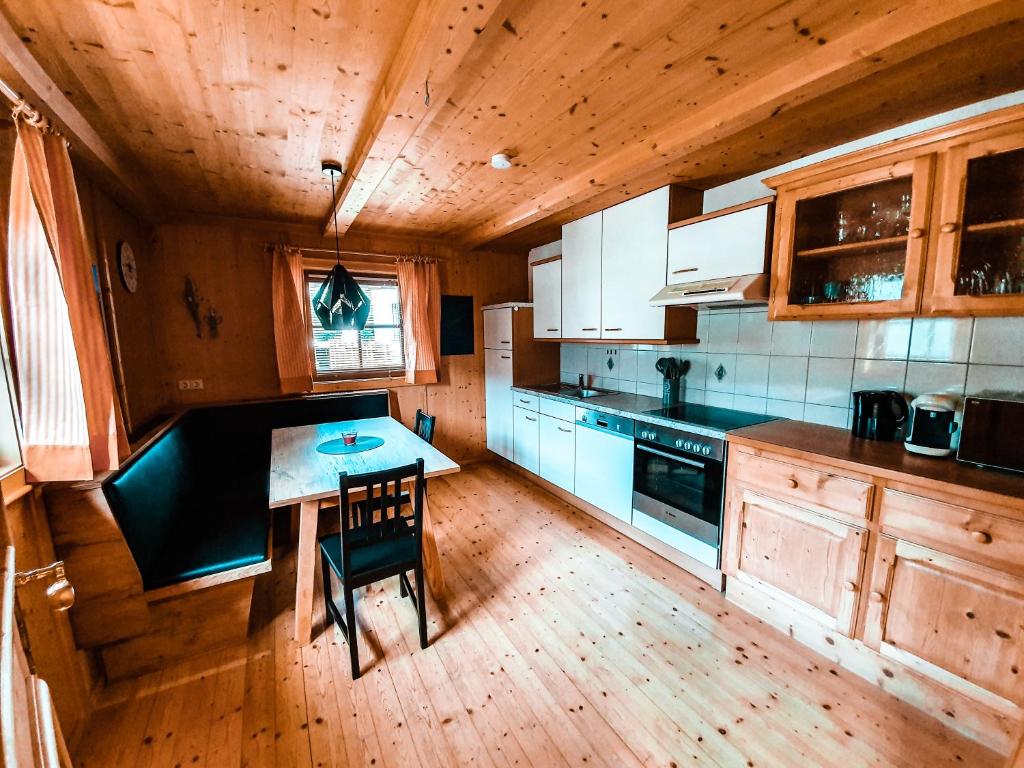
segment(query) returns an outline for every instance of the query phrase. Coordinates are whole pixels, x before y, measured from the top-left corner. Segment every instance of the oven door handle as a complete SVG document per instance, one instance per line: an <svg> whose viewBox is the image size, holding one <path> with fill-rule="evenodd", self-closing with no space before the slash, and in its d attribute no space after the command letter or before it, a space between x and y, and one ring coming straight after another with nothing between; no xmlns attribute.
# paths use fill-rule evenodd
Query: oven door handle
<svg viewBox="0 0 1024 768"><path fill-rule="evenodd" d="M702 469L706 469L706 465L702 462L695 461L687 458L678 456L667 452L651 448L645 445L638 444L634 447L639 451L642 451L681 463Z"/></svg>

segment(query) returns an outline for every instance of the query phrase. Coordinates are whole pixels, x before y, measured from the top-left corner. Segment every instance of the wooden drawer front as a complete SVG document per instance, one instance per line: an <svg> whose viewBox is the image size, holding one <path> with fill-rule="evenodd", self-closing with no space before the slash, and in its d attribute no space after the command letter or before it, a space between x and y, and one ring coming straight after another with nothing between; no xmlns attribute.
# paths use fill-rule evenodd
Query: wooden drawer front
<svg viewBox="0 0 1024 768"><path fill-rule="evenodd" d="M894 536L923 544L977 562L1024 576L1024 524L1013 520L938 501L929 498L884 488L880 514L880 524L883 532Z"/></svg>
<svg viewBox="0 0 1024 768"><path fill-rule="evenodd" d="M575 404L544 397L539 398L539 409L541 414L549 416L569 422L575 422Z"/></svg>
<svg viewBox="0 0 1024 768"><path fill-rule="evenodd" d="M513 403L515 407L533 411L537 411L539 407L539 398L537 395L525 393L518 391L513 391Z"/></svg>
<svg viewBox="0 0 1024 768"><path fill-rule="evenodd" d="M871 484L751 454L744 451L732 450L730 454L729 480L745 486L752 486L763 489L771 496L809 506L826 513L831 512L860 523L870 517L872 488Z"/></svg>
<svg viewBox="0 0 1024 768"><path fill-rule="evenodd" d="M1024 580L904 541L882 537L879 545L875 573L865 631L866 641L879 651L950 687L986 700L998 709L1007 709L987 693L1019 706L1024 703Z"/></svg>
<svg viewBox="0 0 1024 768"><path fill-rule="evenodd" d="M772 499L746 489L734 491L730 512L734 517L726 557L726 572L743 578L750 577L780 593L791 604L800 603L813 618L843 634L852 634L862 573L867 533L864 529Z"/></svg>

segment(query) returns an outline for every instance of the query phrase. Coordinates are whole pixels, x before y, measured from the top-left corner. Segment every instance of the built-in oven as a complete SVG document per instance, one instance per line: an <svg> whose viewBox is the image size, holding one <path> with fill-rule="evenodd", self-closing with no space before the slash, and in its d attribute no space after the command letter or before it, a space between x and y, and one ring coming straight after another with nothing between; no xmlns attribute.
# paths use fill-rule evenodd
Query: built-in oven
<svg viewBox="0 0 1024 768"><path fill-rule="evenodd" d="M720 558L724 496L725 462L725 439L637 422L635 430L633 488L633 522L635 526L674 548L701 566L689 569L710 583L721 585Z"/></svg>

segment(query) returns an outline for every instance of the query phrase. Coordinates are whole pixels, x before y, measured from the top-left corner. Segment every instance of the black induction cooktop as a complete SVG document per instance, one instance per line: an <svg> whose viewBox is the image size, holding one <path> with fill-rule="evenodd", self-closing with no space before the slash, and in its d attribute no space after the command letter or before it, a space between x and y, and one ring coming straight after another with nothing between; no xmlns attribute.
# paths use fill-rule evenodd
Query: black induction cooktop
<svg viewBox="0 0 1024 768"><path fill-rule="evenodd" d="M649 415L678 421L680 426L691 425L724 433L734 429L775 420L775 417L742 411L691 403L681 403L677 405L645 412Z"/></svg>

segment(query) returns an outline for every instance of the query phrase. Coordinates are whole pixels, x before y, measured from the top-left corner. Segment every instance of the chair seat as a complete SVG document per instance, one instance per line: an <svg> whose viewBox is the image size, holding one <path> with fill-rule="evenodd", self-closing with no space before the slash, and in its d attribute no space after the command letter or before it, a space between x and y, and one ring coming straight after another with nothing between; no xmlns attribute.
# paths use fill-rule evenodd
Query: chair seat
<svg viewBox="0 0 1024 768"><path fill-rule="evenodd" d="M409 566L417 560L417 541L414 536L408 535L383 541L379 543L358 545L351 549L351 561L352 571L347 577L354 579L391 570L396 571L403 565ZM320 539L320 546L330 566L342 580L346 578L343 567L341 534L334 534Z"/></svg>

